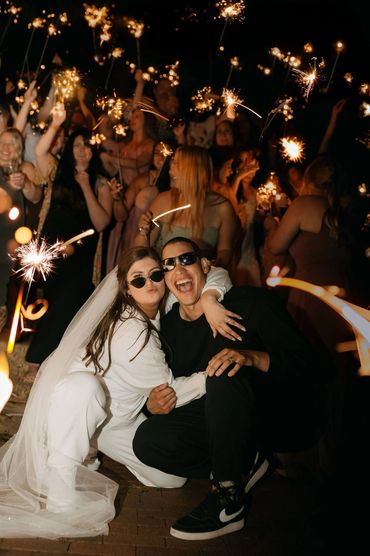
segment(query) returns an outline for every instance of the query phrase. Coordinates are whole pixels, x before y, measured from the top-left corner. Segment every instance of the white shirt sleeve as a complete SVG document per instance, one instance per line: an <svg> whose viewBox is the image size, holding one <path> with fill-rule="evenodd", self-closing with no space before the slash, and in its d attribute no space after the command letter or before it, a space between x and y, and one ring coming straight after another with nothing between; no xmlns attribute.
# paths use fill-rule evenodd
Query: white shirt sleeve
<svg viewBox="0 0 370 556"><path fill-rule="evenodd" d="M217 267L211 266L209 273L208 273L205 285L202 291L203 292L213 289L217 291L219 295L218 300L219 302L223 300L225 294L231 289L232 285L228 271L222 267ZM165 307L165 313L169 312L174 304L177 300L175 296L172 292L169 293L166 300Z"/></svg>
<svg viewBox="0 0 370 556"><path fill-rule="evenodd" d="M205 394L205 381L206 377L203 372L195 372L191 376L175 378L165 359L165 355L163 351L157 334L152 331L146 346L142 347L145 341L146 333L144 322L139 318L130 318L116 328L111 345L112 364L105 376L107 383L112 383L114 391L119 395L119 390L124 389L126 398L130 393L142 395L145 399L153 388L161 384L167 383L175 390L177 397L177 406L184 405L190 401L199 398ZM111 392L112 400L115 393Z"/></svg>

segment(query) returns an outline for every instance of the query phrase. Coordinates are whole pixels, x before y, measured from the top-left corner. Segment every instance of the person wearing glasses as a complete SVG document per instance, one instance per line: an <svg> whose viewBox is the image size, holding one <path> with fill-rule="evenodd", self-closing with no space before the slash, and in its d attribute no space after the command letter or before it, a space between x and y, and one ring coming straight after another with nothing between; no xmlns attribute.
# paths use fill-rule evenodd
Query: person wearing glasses
<svg viewBox="0 0 370 556"><path fill-rule="evenodd" d="M124 465L145 485L170 488L183 486L187 477L163 473L140 462L132 451L132 439L138 426L147 418L145 405L150 391L155 387L159 392L170 385L176 394L176 406L182 406L202 396L205 391L205 373L196 366L188 370L190 375L175 379L166 361L159 330L161 309L166 288L161 260L154 248L138 247L122 253L119 265L103 281L73 319L56 350L44 361L38 373L17 435L0 449L0 517L2 537L36 536L50 538L100 535L107 531L107 524L115 515L114 498L119 485L96 471L96 461L89 461L90 446L95 446L103 453ZM219 296L230 286L225 269L215 269L203 297ZM222 332L240 336L228 325L232 323L238 328L237 314L219 305ZM193 264L192 259L183 258L183 264ZM3 518L11 514L13 519Z"/></svg>
<svg viewBox="0 0 370 556"><path fill-rule="evenodd" d="M207 268L196 244L187 238L178 237L170 239L162 250L162 263L166 284L178 301L161 320L161 333L172 354L170 365L175 378L189 376L189 369L197 369L206 373L206 394L178 408L176 391L170 384L161 390L155 389L150 393L146 406L151 416L140 425L133 440L133 450L142 463L166 473L192 478L212 478L212 487L206 499L188 515L176 521L170 531L171 535L184 540L206 540L236 531L244 527L247 494L255 483L263 477L270 468L265 453L302 450L312 446L319 436L323 417L323 371L318 358L305 338L294 324L278 296L264 288L252 287L233 287L224 295L223 306L242 315L246 331L237 330L242 340L236 344L220 335L213 337L209 332L200 298L206 280Z"/></svg>

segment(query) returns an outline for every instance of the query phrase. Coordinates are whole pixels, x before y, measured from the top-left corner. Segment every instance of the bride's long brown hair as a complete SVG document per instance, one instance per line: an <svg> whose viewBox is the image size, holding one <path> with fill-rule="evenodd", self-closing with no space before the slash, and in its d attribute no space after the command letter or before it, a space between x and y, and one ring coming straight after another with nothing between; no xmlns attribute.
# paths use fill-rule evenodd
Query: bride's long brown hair
<svg viewBox="0 0 370 556"><path fill-rule="evenodd" d="M146 326L142 333L146 333L143 344L137 353L130 361L132 361L142 350L148 342L152 331L159 332L155 327L147 316L136 303L132 296L128 295L127 286L127 274L134 263L148 257L152 259L161 267L162 265L161 260L157 252L152 247L134 247L122 253L117 271L118 289L117 295L103 317L94 330L86 347L86 352L83 358L87 367L91 362L95 369L95 373L104 374L108 371L111 365L111 344L117 323L122 322L139 314L146 323ZM99 363L104 351L104 346L106 341L108 341L108 364L105 368Z"/></svg>

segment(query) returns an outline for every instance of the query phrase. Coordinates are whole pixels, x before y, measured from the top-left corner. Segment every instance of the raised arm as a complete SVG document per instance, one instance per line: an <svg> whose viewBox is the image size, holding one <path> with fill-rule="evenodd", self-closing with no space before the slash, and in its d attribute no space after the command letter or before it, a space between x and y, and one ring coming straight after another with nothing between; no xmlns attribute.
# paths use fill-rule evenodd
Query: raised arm
<svg viewBox="0 0 370 556"><path fill-rule="evenodd" d="M55 137L60 127L65 120L66 116L64 105L65 104L59 103L52 109L52 120L46 132L42 135L35 148L35 152L36 162L41 175L44 180L48 179L50 148Z"/></svg>
<svg viewBox="0 0 370 556"><path fill-rule="evenodd" d="M334 133L337 122L337 118L344 108L347 102L347 99L341 99L333 106L330 119L324 135L319 148L318 154L324 153L328 151L329 144Z"/></svg>
<svg viewBox="0 0 370 556"><path fill-rule="evenodd" d="M32 102L36 99L37 95L36 81L34 79L30 84L27 90L24 95L24 101L15 119L14 123L14 127L20 131L23 134L26 127L29 113L31 108Z"/></svg>

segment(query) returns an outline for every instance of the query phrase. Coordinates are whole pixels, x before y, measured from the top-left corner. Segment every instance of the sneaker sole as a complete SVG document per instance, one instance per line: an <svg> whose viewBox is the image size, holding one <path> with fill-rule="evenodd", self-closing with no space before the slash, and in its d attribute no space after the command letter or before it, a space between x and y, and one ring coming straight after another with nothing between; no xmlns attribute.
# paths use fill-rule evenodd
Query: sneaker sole
<svg viewBox="0 0 370 556"><path fill-rule="evenodd" d="M266 474L268 470L270 465L269 460L265 459L257 471L246 485L244 489L244 493L247 494L260 479Z"/></svg>
<svg viewBox="0 0 370 556"><path fill-rule="evenodd" d="M243 528L245 522L244 518L237 522L231 523L220 529L212 531L197 533L186 532L177 530L171 527L170 534L174 537L184 540L207 540L215 538L231 533L235 532Z"/></svg>

